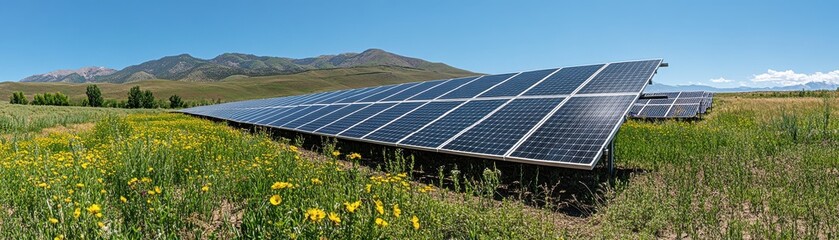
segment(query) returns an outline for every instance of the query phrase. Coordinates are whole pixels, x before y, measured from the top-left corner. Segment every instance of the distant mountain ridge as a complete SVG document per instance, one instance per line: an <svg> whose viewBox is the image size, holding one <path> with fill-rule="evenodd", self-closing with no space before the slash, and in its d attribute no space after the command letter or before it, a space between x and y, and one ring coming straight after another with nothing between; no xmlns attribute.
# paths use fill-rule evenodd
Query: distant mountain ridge
<svg viewBox="0 0 839 240"><path fill-rule="evenodd" d="M704 85L678 85L674 86L662 84L654 84L646 87L644 92L664 92L687 91L698 91L721 92L744 92L767 91L786 91L809 90L835 90L839 88L839 84L835 84L822 82L811 82L809 83L791 86L775 87L767 87L761 88L747 87L725 88L720 88Z"/></svg>
<svg viewBox="0 0 839 240"><path fill-rule="evenodd" d="M72 70L57 70L52 72L30 76L19 81L22 82L54 82L77 83L81 83L91 81L96 77L109 75L118 71L116 70L103 67L83 67L83 68Z"/></svg>
<svg viewBox="0 0 839 240"><path fill-rule="evenodd" d="M203 82L219 81L231 76L242 75L251 77L290 74L313 70L340 68L348 68L370 66L384 66L410 68L450 74L465 74L471 72L449 66L443 63L435 63L416 58L407 57L395 54L379 49L369 49L361 53L346 53L335 55L324 55L316 57L299 59L280 57L259 56L239 53L226 53L211 59L204 59L196 58L188 54L169 56L127 67L121 70L83 78L65 82L97 82L122 83L154 79ZM23 79L29 82L41 82L56 81L52 78L36 77L41 74Z"/></svg>

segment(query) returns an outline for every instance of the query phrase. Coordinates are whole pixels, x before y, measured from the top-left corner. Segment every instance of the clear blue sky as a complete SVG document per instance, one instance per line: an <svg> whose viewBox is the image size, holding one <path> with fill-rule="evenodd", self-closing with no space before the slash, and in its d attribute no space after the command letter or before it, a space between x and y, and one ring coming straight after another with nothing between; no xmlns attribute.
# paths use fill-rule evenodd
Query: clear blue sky
<svg viewBox="0 0 839 240"><path fill-rule="evenodd" d="M839 4L831 2L763 1L556 1L535 2L515 1L363 1L351 3L342 1L42 1L3 1L0 13L0 81L17 80L32 74L89 66L120 68L169 55L188 53L200 58L210 58L225 52L238 52L272 56L305 57L378 48L404 55L442 62L476 72L497 73L633 59L663 58L672 66L661 71L654 81L671 85L697 83L718 86L759 86L811 81L839 81L839 48L837 44L839 37Z"/></svg>

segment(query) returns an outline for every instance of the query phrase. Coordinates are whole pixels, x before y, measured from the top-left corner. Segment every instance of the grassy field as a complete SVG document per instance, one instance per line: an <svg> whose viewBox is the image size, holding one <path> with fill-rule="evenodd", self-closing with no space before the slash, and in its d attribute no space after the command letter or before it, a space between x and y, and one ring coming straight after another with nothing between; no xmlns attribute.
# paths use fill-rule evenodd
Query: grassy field
<svg viewBox="0 0 839 240"><path fill-rule="evenodd" d="M463 72L437 72L416 69L380 66L308 71L296 74L261 77L232 76L220 82L195 82L160 80L153 80L127 83L123 84L98 83L104 98L123 100L127 98L128 90L134 86L139 86L145 90L151 90L157 98L167 98L172 95L177 94L185 100L195 101L220 99L224 101L230 101L302 94L314 92L393 84L415 81L452 78L475 74ZM7 99L14 91L23 91L30 100L34 94L40 94L46 92L61 92L69 96L71 100L80 101L85 97L86 84L52 83L35 83L1 82L0 87L0 96Z"/></svg>
<svg viewBox="0 0 839 240"><path fill-rule="evenodd" d="M0 235L10 238L210 238L443 239L671 238L832 239L839 235L839 98L742 98L735 94L715 98L715 108L702 121L657 122L629 121L621 128L617 140L618 179L591 187L588 196L570 196L561 189L545 190L560 196L554 201L569 202L576 197L596 199L588 215L569 215L552 207L534 207L515 197L499 198L499 175L506 172L486 169L478 178L459 179L456 172L440 172L441 179L459 183L459 191L452 191L443 184L425 185L412 179L410 158L388 157L381 169L366 168L355 155L326 144L318 154L298 147L294 141L281 140L182 115L157 112L126 112L98 113L92 108L74 108L80 117L68 124L61 120L47 121L34 127L16 126L23 121L11 121L13 134L26 134L26 138L0 138L0 182ZM41 107L0 105L0 111L36 118L59 119L66 107ZM52 125L69 125L74 131L50 131ZM74 128L72 123L96 122L87 128Z"/></svg>

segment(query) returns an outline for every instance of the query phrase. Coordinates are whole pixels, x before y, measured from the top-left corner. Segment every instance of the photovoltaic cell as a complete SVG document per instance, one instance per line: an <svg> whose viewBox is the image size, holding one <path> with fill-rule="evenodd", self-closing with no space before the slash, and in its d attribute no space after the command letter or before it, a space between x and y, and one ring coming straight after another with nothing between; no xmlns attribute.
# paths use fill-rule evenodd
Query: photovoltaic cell
<svg viewBox="0 0 839 240"><path fill-rule="evenodd" d="M532 88L522 95L528 96L539 95L565 95L570 94L582 84L599 69L605 65L603 64L596 65L562 68L556 73L550 76L543 81Z"/></svg>
<svg viewBox="0 0 839 240"><path fill-rule="evenodd" d="M380 127L410 111L424 104L423 103L413 102L408 102L404 103L400 103L395 106L376 115L342 132L337 135L347 137L360 138L374 130Z"/></svg>
<svg viewBox="0 0 839 240"><path fill-rule="evenodd" d="M667 115L667 117L684 118L692 118L697 116L699 111L699 104L676 104L678 105L673 105Z"/></svg>
<svg viewBox="0 0 839 240"><path fill-rule="evenodd" d="M317 110L313 111L309 111L309 113L303 116L298 117L297 119L291 120L287 123L280 125L283 127L292 129L300 127L300 126L332 112L345 106L346 105L328 105L330 106L325 106Z"/></svg>
<svg viewBox="0 0 839 240"><path fill-rule="evenodd" d="M315 132L333 135L335 135L370 117L397 104L394 103L380 103L371 105L356 112L346 116L326 126L315 131Z"/></svg>
<svg viewBox="0 0 839 240"><path fill-rule="evenodd" d="M666 116L666 114L670 106L671 105L647 105L638 115L638 117L645 118L655 118L662 117Z"/></svg>
<svg viewBox="0 0 839 240"><path fill-rule="evenodd" d="M480 95L480 97L490 97L513 96L517 96L556 70L557 69L549 69L545 70L541 70L528 72L524 72L511 79L508 80L494 88Z"/></svg>
<svg viewBox="0 0 839 240"><path fill-rule="evenodd" d="M661 62L661 60L648 60L650 61L627 62L616 63L610 64L600 72L585 86L580 90L579 94L604 93L640 92L650 79L657 67Z"/></svg>
<svg viewBox="0 0 839 240"><path fill-rule="evenodd" d="M342 108L313 121L298 128L300 130L311 132L316 130L324 126L350 114L362 108L371 105L369 104L350 104L352 105L347 105Z"/></svg>
<svg viewBox="0 0 839 240"><path fill-rule="evenodd" d="M570 99L526 140L515 150L511 153L511 157L552 161L559 161L583 164L591 164L602 149L613 131L622 120L626 111L633 102L636 96L603 96L601 97L574 97Z"/></svg>
<svg viewBox="0 0 839 240"><path fill-rule="evenodd" d="M338 103L351 103L356 102L364 98L381 93L381 92L386 91L396 86L381 86L367 92L363 94L359 95L352 96L338 101Z"/></svg>
<svg viewBox="0 0 839 240"><path fill-rule="evenodd" d="M420 93L444 82L444 80L439 81L431 81L423 82L409 89L391 96L381 101L401 101Z"/></svg>
<svg viewBox="0 0 839 240"><path fill-rule="evenodd" d="M493 75L485 76L461 87L451 92L440 97L439 99L447 99L468 98L472 98L496 85L497 84L511 77L516 74L511 73L507 74Z"/></svg>
<svg viewBox="0 0 839 240"><path fill-rule="evenodd" d="M465 132L443 147L444 149L492 155L503 155L515 144L552 109L564 99L560 98L550 98L548 99L521 99L513 100L486 119Z"/></svg>
<svg viewBox="0 0 839 240"><path fill-rule="evenodd" d="M394 87L384 91L378 93L373 95L369 95L368 97L360 99L358 102L376 102L386 98L390 96L406 90L418 84L419 83L408 83L406 84L398 85Z"/></svg>
<svg viewBox="0 0 839 240"><path fill-rule="evenodd" d="M282 117L278 118L273 121L268 123L267 125L275 127L281 127L291 121L315 111L325 107L326 106L319 105L317 106L310 106L304 107L298 111L293 113L290 113Z"/></svg>
<svg viewBox="0 0 839 240"><path fill-rule="evenodd" d="M409 134L417 130L446 112L463 103L462 101L450 101L446 102L431 102L409 113L368 135L363 138L367 139L386 142L397 142Z"/></svg>
<svg viewBox="0 0 839 240"><path fill-rule="evenodd" d="M403 140L399 144L418 146L433 148L437 148L446 141L482 118L508 100L479 100L468 102L436 121Z"/></svg>
<svg viewBox="0 0 839 240"><path fill-rule="evenodd" d="M437 98L473 80L478 77L468 77L464 78L460 78L454 79L449 80L430 89L424 92L410 98L407 100L429 100Z"/></svg>

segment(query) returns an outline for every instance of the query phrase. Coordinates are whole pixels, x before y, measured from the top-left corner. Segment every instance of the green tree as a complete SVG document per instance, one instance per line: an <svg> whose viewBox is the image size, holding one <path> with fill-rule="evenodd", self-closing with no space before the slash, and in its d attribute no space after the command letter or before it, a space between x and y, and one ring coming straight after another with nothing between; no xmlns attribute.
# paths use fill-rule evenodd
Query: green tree
<svg viewBox="0 0 839 240"><path fill-rule="evenodd" d="M13 104L24 104L22 105L28 104L28 101L25 96L23 92L13 92L13 94L10 99L10 103Z"/></svg>
<svg viewBox="0 0 839 240"><path fill-rule="evenodd" d="M170 104L170 108L180 108L184 106L184 104L181 98L177 95L173 95L169 97Z"/></svg>
<svg viewBox="0 0 839 240"><path fill-rule="evenodd" d="M155 99L152 92L149 90L147 90L143 92L142 97L142 104L143 108L156 108L157 106Z"/></svg>
<svg viewBox="0 0 839 240"><path fill-rule="evenodd" d="M102 107L104 102L104 100L102 96L101 97L101 92L97 85L93 84L94 85L88 85L86 90L87 100L88 105L92 107Z"/></svg>
<svg viewBox="0 0 839 240"><path fill-rule="evenodd" d="M128 99L126 103L126 107L129 108L140 108L143 106L142 103L143 94L140 89L139 86L133 86L129 91L128 95Z"/></svg>

